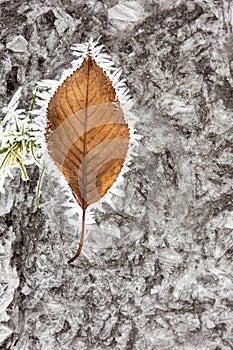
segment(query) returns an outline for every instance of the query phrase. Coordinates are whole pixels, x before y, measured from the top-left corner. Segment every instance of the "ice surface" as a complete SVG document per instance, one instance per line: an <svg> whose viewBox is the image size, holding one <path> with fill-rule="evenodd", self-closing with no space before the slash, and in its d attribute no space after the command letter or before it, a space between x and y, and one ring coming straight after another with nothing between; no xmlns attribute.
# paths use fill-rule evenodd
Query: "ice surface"
<svg viewBox="0 0 233 350"><path fill-rule="evenodd" d="M133 1L127 1L129 2L120 3L112 7L108 10L108 15L110 22L112 22L117 28L122 30L126 28L130 23L134 23L139 21L140 20L145 16L143 8L140 3L141 2Z"/></svg>
<svg viewBox="0 0 233 350"><path fill-rule="evenodd" d="M69 48L76 43L89 41L90 36L104 44L125 78L133 98L132 115L135 119L135 127L141 136L130 164L130 171L124 175L120 193L114 190L112 196L92 210L92 223L88 224L83 252L73 266L67 266L66 262L77 249L80 232L80 218L78 213L70 219L69 202L58 181L52 186L49 179L44 180L40 202L44 205L37 210L34 202L38 172L34 169L29 170L31 181L25 184L14 174L14 180L7 179L6 194L0 197L0 304L1 324L0 333L1 349L28 350L68 349L95 350L229 350L233 348L232 329L233 321L232 302L233 298L232 253L233 246L232 225L232 107L232 66L232 4L228 1L197 0L189 1L142 1L75 1L33 1L22 0L16 1L1 1L1 68L1 103L7 103L20 85L25 98L22 108L29 102L37 80L60 78L62 70L69 67L73 57ZM17 52L7 47L14 37L22 36L27 42L27 52ZM25 67L25 80L20 78L21 67Z"/></svg>
<svg viewBox="0 0 233 350"><path fill-rule="evenodd" d="M12 331L11 329L3 325L0 325L0 343L2 343L11 335Z"/></svg>
<svg viewBox="0 0 233 350"><path fill-rule="evenodd" d="M6 48L14 52L23 53L23 52L27 52L27 47L28 43L26 39L21 35L17 35L19 36L16 36L10 41L6 43Z"/></svg>

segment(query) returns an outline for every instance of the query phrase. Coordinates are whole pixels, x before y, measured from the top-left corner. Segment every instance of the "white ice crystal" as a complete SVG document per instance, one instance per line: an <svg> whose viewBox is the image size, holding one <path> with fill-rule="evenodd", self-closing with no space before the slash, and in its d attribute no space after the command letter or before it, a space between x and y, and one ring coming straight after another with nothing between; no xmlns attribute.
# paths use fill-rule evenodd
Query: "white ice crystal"
<svg viewBox="0 0 233 350"><path fill-rule="evenodd" d="M108 10L108 16L110 20L117 28L121 30L126 28L129 24L130 23L135 23L144 18L145 15L142 6L135 1L129 1L124 3L120 3L114 6Z"/></svg>
<svg viewBox="0 0 233 350"><path fill-rule="evenodd" d="M27 40L21 35L17 35L19 36L15 36L11 41L7 42L6 47L10 50L14 52L20 53L27 52L27 48L28 44Z"/></svg>

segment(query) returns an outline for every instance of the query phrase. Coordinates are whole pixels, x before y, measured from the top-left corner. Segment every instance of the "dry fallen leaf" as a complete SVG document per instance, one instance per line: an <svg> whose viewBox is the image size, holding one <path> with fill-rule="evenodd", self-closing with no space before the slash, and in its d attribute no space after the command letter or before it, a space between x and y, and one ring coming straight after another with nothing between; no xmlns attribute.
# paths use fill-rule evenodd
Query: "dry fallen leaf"
<svg viewBox="0 0 233 350"><path fill-rule="evenodd" d="M47 116L46 141L50 155L67 180L77 200L83 211L81 240L77 251L73 258L68 261L69 264L77 258L81 251L83 243L85 227L85 213L88 206L103 197L116 179L122 168L127 152L129 140L129 129L127 124L125 123L124 116L111 81L90 55L83 62L81 66L71 76L67 78L54 94L48 105Z"/></svg>

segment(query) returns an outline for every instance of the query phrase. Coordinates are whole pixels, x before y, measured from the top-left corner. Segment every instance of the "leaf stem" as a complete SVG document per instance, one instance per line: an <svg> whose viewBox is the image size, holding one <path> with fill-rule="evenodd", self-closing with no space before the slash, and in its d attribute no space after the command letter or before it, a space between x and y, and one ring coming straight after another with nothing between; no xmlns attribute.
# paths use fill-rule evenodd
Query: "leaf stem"
<svg viewBox="0 0 233 350"><path fill-rule="evenodd" d="M85 220L86 208L83 208L82 223L82 228L81 237L77 252L76 253L67 263L69 264L71 263L80 255L82 248L84 240L85 226Z"/></svg>

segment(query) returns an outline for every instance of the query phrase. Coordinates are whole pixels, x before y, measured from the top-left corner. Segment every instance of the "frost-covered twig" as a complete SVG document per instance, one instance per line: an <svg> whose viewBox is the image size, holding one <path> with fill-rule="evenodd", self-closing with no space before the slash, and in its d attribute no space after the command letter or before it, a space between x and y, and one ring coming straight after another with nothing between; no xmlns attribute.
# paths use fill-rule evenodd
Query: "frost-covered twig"
<svg viewBox="0 0 233 350"><path fill-rule="evenodd" d="M43 131L39 125L35 121L33 117L33 110L37 94L38 87L35 89L32 101L28 113L23 109L18 109L19 100L21 95L21 88L19 88L7 106L2 109L4 116L1 121L0 128L1 143L0 148L0 192L5 193L4 187L4 183L7 176L13 177L11 170L14 167L20 167L22 179L26 181L29 179L27 174L26 165L32 164L34 163L41 168L40 158L42 153L42 146L41 139Z"/></svg>

